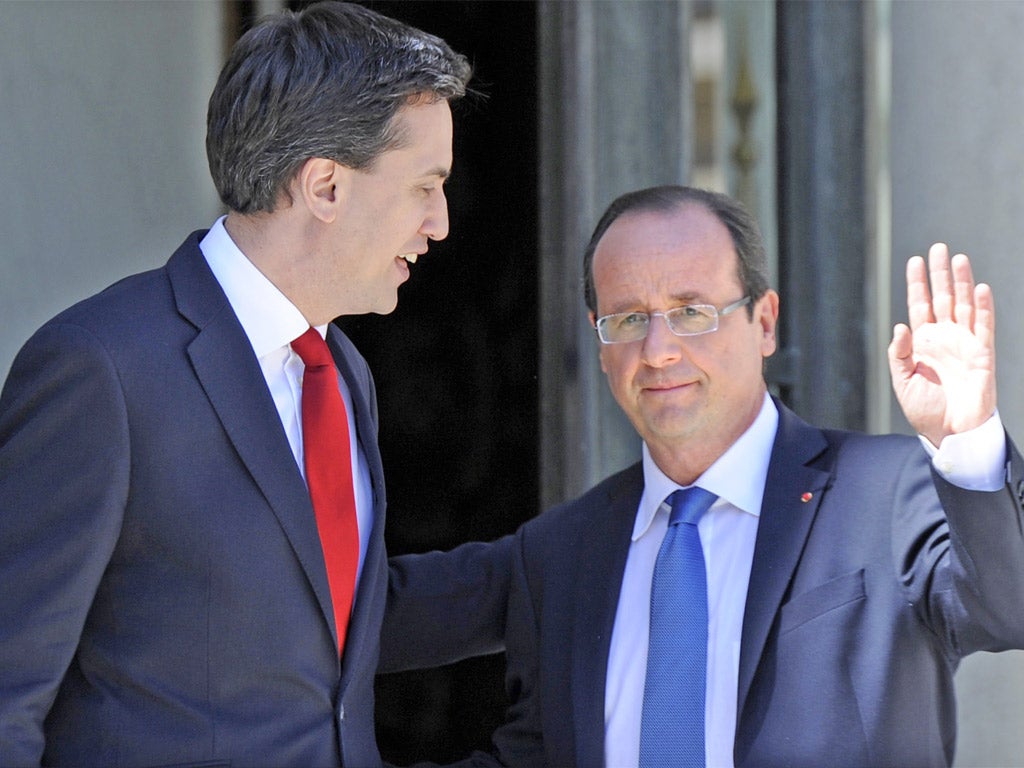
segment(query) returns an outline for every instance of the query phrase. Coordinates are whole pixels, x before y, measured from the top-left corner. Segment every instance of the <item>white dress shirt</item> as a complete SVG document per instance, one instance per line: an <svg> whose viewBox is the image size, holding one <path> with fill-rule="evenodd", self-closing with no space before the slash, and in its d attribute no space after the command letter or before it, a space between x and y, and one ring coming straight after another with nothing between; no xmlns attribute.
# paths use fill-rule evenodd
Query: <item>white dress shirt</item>
<svg viewBox="0 0 1024 768"><path fill-rule="evenodd" d="M698 523L707 574L708 604L708 672L706 678L706 749L708 766L731 766L736 717L739 659L743 615L769 459L778 424L778 411L768 396L752 426L695 483L720 497ZM645 444L643 448L644 490L639 505L623 579L611 642L606 685L605 720L605 764L610 768L638 766L640 729L649 635L651 582L656 558L667 529L670 509L664 500L679 487L656 466Z"/></svg>
<svg viewBox="0 0 1024 768"><path fill-rule="evenodd" d="M706 765L710 768L732 768L737 712L738 674L743 617L768 466L778 426L778 411L768 394L753 425L694 483L720 497L698 523L707 574L709 624L705 705ZM644 491L639 503L612 634L607 671L605 709L605 765L611 768L638 766L640 731L650 623L650 593L655 561L667 528L670 510L665 498L680 487L657 468L645 443L642 453ZM922 438L937 471L956 485L975 490L998 490L1004 482L1005 446L1003 427L997 413L976 430L946 438L938 450Z"/></svg>
<svg viewBox="0 0 1024 768"><path fill-rule="evenodd" d="M247 336L259 363L299 470L305 480L301 409L301 385L304 366L301 358L291 350L290 343L308 329L309 325L300 311L239 249L226 230L221 216L200 243L200 248ZM356 506L360 548L357 582L363 566L373 522L373 496L368 465L358 442L351 394L345 380L339 375L338 380L348 416ZM326 335L326 325L317 328L322 337Z"/></svg>

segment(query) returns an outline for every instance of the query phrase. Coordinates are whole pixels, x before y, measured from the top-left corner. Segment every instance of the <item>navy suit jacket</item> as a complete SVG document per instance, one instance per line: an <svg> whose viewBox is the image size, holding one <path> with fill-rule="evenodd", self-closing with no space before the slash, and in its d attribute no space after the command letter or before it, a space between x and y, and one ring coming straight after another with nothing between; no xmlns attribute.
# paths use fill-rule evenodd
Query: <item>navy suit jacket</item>
<svg viewBox="0 0 1024 768"><path fill-rule="evenodd" d="M250 343L197 246L203 232L193 233L162 268L126 279L59 315L37 332L16 357L0 402L0 765L132 765L187 763L283 766L372 766L380 763L373 730L373 684L387 583L384 531L385 490L377 439L377 408L372 379L364 360L341 332L331 327L328 343L352 394L359 442L368 462L374 492L374 525L356 597L344 659L339 661L328 583L311 502Z"/></svg>
<svg viewBox="0 0 1024 768"><path fill-rule="evenodd" d="M1022 535L1023 461L1008 440L1007 488L996 493L963 492L935 476L916 437L872 436L813 428L780 405L780 423L767 478L745 610L739 667L738 718L734 755L736 766L945 766L951 762L955 744L954 672L960 658L972 651L1024 647L1024 539ZM603 482L581 497L540 515L493 548L492 558L512 560L506 632L508 720L495 734L495 754L502 763L519 766L602 766L603 762L605 688L610 639L643 479L639 463ZM383 661L389 668L428 663L431 645L409 646L405 633L430 604L394 597L385 626ZM406 579L422 580L432 563L425 559ZM476 755L471 764L493 764L490 755Z"/></svg>

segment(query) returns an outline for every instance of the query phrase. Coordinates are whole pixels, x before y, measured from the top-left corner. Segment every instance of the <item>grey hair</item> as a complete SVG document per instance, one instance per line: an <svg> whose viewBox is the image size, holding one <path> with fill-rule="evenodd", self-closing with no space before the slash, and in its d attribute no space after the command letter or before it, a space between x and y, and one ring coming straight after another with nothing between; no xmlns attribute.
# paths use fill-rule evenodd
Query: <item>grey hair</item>
<svg viewBox="0 0 1024 768"><path fill-rule="evenodd" d="M611 224L623 214L646 212L671 212L686 204L697 204L708 210L728 229L737 255L739 279L744 291L753 300L747 308L748 316L753 317L753 305L769 288L766 253L762 237L754 219L740 202L724 194L691 187L668 185L643 189L623 194L612 202L601 217L584 252L583 265L584 297L589 310L597 314L597 299L594 285L592 263L597 246Z"/></svg>
<svg viewBox="0 0 1024 768"><path fill-rule="evenodd" d="M401 146L404 138L395 128L393 116L404 106L419 99L452 101L464 96L472 71L465 57L455 52L441 39L358 5L324 1L297 12L285 12L265 17L237 41L209 100L206 147L211 176L222 201L231 210L244 213L271 212L303 164L310 158L323 157L355 169L368 169L381 153Z"/></svg>

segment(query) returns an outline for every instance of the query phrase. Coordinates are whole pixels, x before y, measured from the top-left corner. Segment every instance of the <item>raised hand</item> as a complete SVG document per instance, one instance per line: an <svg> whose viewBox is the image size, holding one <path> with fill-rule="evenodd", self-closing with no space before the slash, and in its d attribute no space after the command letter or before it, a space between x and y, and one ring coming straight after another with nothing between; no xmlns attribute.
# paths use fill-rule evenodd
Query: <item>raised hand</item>
<svg viewBox="0 0 1024 768"><path fill-rule="evenodd" d="M888 354L893 387L898 401L910 425L937 447L946 435L969 430L984 423L996 410L996 393L994 330L995 319L993 295L990 287L982 283L975 285L969 258L959 253L950 260L947 245L939 243L930 247L927 272L923 257L915 256L908 261L906 273L909 326L901 323L895 326Z"/></svg>

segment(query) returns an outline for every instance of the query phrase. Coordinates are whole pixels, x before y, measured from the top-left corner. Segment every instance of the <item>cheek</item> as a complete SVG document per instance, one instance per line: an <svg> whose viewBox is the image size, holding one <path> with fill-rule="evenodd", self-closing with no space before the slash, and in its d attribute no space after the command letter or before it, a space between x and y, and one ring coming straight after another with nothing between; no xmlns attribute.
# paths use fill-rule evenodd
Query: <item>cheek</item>
<svg viewBox="0 0 1024 768"><path fill-rule="evenodd" d="M420 207L416 207L389 213L385 211L385 222L388 227L387 234L395 241L405 245L409 244L415 238L428 218Z"/></svg>
<svg viewBox="0 0 1024 768"><path fill-rule="evenodd" d="M743 328L741 333L730 337L728 342L724 344L721 351L729 360L749 358L756 361L756 365L762 365L764 357L768 356L775 351L776 341L773 330L765 329L760 323L754 323Z"/></svg>
<svg viewBox="0 0 1024 768"><path fill-rule="evenodd" d="M602 371L607 375L613 388L624 386L632 376L632 372L635 368L630 358L630 350L625 348L632 345L602 345L599 355Z"/></svg>
<svg viewBox="0 0 1024 768"><path fill-rule="evenodd" d="M767 340L759 337L746 339L742 342L737 342L731 349L726 351L728 363L728 376L734 388L744 390L748 387L759 386L763 378L763 372Z"/></svg>

